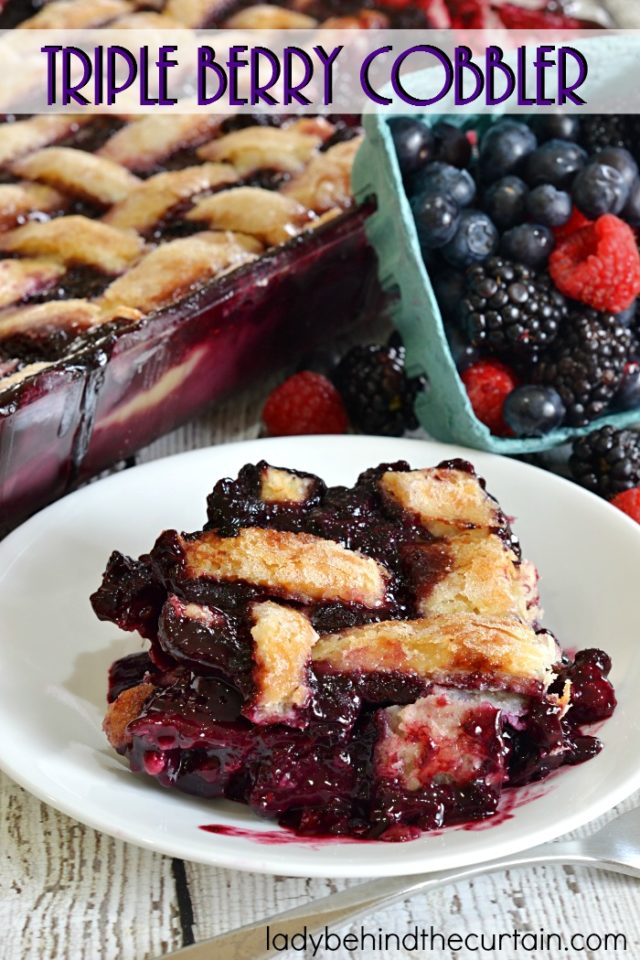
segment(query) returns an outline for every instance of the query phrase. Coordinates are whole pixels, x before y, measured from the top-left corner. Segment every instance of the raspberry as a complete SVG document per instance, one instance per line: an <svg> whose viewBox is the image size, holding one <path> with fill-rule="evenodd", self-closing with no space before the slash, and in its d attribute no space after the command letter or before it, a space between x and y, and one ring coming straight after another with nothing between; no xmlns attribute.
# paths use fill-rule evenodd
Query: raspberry
<svg viewBox="0 0 640 960"><path fill-rule="evenodd" d="M566 296L586 304L600 311L618 313L628 309L640 293L640 258L633 230L616 216L607 213L588 226L584 227L558 244L549 259L549 271L558 289Z"/></svg>
<svg viewBox="0 0 640 960"><path fill-rule="evenodd" d="M637 486L633 488L620 493L611 499L610 503L614 506L621 510L638 523L640 523L640 487Z"/></svg>
<svg viewBox="0 0 640 960"><path fill-rule="evenodd" d="M574 205L570 219L563 225L553 229L554 236L557 244L574 234L584 227L589 226L593 223L582 214Z"/></svg>
<svg viewBox="0 0 640 960"><path fill-rule="evenodd" d="M476 417L488 427L493 434L501 436L513 435L505 421L503 415L503 409L506 398L517 386L517 381L513 372L505 365L495 360L477 362L466 369L461 376Z"/></svg>
<svg viewBox="0 0 640 960"><path fill-rule="evenodd" d="M329 380L322 375L311 371L302 371L291 376L271 392L264 406L262 418L268 433L273 436L284 436L304 434L334 434L345 433L348 428L348 420L340 394Z"/></svg>

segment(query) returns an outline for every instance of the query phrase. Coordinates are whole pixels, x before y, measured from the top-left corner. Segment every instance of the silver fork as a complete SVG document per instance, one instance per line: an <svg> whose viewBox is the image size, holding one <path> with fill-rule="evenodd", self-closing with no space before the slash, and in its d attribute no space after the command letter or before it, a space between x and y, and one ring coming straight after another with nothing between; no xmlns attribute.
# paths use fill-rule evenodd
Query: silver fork
<svg viewBox="0 0 640 960"><path fill-rule="evenodd" d="M262 960L274 954L267 947L267 926L272 940L277 933L292 935L305 927L308 934L318 933L326 927L341 927L371 912L380 910L399 900L428 892L444 885L508 868L512 869L539 864L559 864L585 866L626 875L640 879L640 806L632 811L616 818L588 838L571 841L548 843L514 855L461 868L416 876L378 879L355 886L304 905L272 916L165 955L163 960Z"/></svg>

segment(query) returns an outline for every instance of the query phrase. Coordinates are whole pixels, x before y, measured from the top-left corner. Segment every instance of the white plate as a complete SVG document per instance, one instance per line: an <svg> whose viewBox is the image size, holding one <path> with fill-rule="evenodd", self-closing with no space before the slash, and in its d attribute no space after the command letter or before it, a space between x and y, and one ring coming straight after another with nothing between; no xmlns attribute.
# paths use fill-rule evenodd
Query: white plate
<svg viewBox="0 0 640 960"><path fill-rule="evenodd" d="M303 876L387 876L450 868L512 853L556 836L593 819L640 786L640 644L638 636L638 572L640 568L640 529L617 510L566 481L516 461L421 441L347 436L278 439L219 446L187 453L117 474L65 498L31 519L0 544L0 765L19 783L63 812L109 834L173 856L244 870ZM508 513L515 515L525 554L539 566L546 623L567 647L601 646L612 655L619 708L600 730L605 750L586 765L563 769L546 783L525 790L523 802L496 823L469 830L454 828L404 844L320 842L258 842L253 831L274 829L241 805L192 798L133 775L106 744L101 728L108 666L114 658L141 648L141 641L94 617L87 598L97 585L111 549L135 555L147 550L163 528L197 529L204 520L206 495L219 477L235 474L243 464L264 458L275 464L316 472L331 483L352 483L360 471L379 462L403 458L419 468L459 454L472 460ZM250 831L248 836L207 834L200 827L211 822Z"/></svg>

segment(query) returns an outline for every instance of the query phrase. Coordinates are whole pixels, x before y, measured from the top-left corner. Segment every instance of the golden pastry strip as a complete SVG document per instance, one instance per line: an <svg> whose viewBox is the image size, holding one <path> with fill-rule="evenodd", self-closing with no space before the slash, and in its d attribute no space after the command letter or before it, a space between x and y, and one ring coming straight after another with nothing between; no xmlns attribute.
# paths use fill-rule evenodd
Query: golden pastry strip
<svg viewBox="0 0 640 960"><path fill-rule="evenodd" d="M193 196L223 184L233 183L238 178L232 166L227 164L205 163L204 164L175 171L160 173L141 183L103 216L103 221L121 229L133 229L140 233L145 233L183 201L189 199Z"/></svg>
<svg viewBox="0 0 640 960"><path fill-rule="evenodd" d="M269 168L291 173L301 172L322 143L319 137L289 129L272 127L251 126L225 135L199 148L198 155L205 160L230 162L242 178L259 169Z"/></svg>
<svg viewBox="0 0 640 960"><path fill-rule="evenodd" d="M47 186L35 183L0 184L0 231L13 228L34 213L44 213L49 214L64 210L68 201L58 192Z"/></svg>
<svg viewBox="0 0 640 960"><path fill-rule="evenodd" d="M4 375L0 375L0 384L3 390L6 390L17 386L31 377L41 373L53 364L49 362L34 362L25 366L19 370L14 370Z"/></svg>
<svg viewBox="0 0 640 960"><path fill-rule="evenodd" d="M380 478L380 486L384 496L410 514L414 515L427 530L436 536L454 536L472 529L479 529L485 533L499 526L501 516L498 505L483 489L475 476L462 470L439 468L402 472L387 472Z"/></svg>
<svg viewBox="0 0 640 960"><path fill-rule="evenodd" d="M160 116L146 116L131 122L114 134L99 150L98 154L126 167L131 170L144 172L153 168L179 149L200 143L216 134L220 124L220 118L215 116L185 115L174 116L164 115Z"/></svg>
<svg viewBox="0 0 640 960"><path fill-rule="evenodd" d="M100 320L100 310L98 306L84 299L54 301L27 306L6 312L0 315L0 337L5 337L32 330L60 327L78 331L92 326Z"/></svg>
<svg viewBox="0 0 640 960"><path fill-rule="evenodd" d="M531 598L528 585L522 578L521 569L515 562L515 557L499 537L492 535L480 538L463 534L448 541L440 541L418 548L415 567L417 608L422 617L432 614L477 614L485 616L514 616L526 621L530 619L528 603Z"/></svg>
<svg viewBox="0 0 640 960"><path fill-rule="evenodd" d="M358 137L349 141L335 145L325 152L314 157L305 169L289 183L283 187L283 193L299 202L306 207L320 214L335 208L346 209L353 201L351 190L351 172L354 158L362 139Z"/></svg>
<svg viewBox="0 0 640 960"><path fill-rule="evenodd" d="M43 30L56 29L73 29L98 27L108 22L118 16L129 12L130 8L126 0L93 0L89 3L84 0L56 0L47 4L35 15L18 25L18 28Z"/></svg>
<svg viewBox="0 0 640 960"><path fill-rule="evenodd" d="M126 197L140 183L139 179L124 167L108 159L80 150L68 147L49 147L36 151L12 164L12 171L28 180L36 180L61 190L69 194L83 197L107 206L114 204Z"/></svg>
<svg viewBox="0 0 640 960"><path fill-rule="evenodd" d="M213 229L237 231L251 235L268 245L275 245L286 242L299 232L300 227L309 220L309 215L305 208L292 199L275 192L256 187L239 187L232 190L219 192L198 202L185 218L192 221L205 221Z"/></svg>
<svg viewBox="0 0 640 960"><path fill-rule="evenodd" d="M90 116L84 117L61 115L59 116L39 116L16 122L2 125L2 134L0 138L0 165L5 165L25 154L60 140L93 120Z"/></svg>
<svg viewBox="0 0 640 960"><path fill-rule="evenodd" d="M299 30L312 29L317 25L318 21L308 15L292 10L268 4L259 4L244 8L225 21L225 27L235 29L257 29L266 30L295 29Z"/></svg>
<svg viewBox="0 0 640 960"><path fill-rule="evenodd" d="M183 238L163 244L148 254L135 266L109 286L98 302L105 306L126 306L148 312L175 302L221 272L237 267L254 259L256 254L251 249L251 238L239 238L231 234L212 234L206 232L193 237Z"/></svg>
<svg viewBox="0 0 640 960"><path fill-rule="evenodd" d="M139 257L144 245L142 239L132 232L124 231L79 215L75 215L40 223L30 223L4 234L0 235L0 250L23 255L49 257L67 265L80 264L93 267L107 274L118 274L123 272Z"/></svg>
<svg viewBox="0 0 640 960"><path fill-rule="evenodd" d="M549 634L536 634L530 626L514 618L504 617L434 615L428 618L410 621L390 621L362 626L322 637L313 649L312 658L315 664L339 672L394 672L410 674L438 683L462 682L469 677L481 677L483 683L524 693L546 689L552 679L552 667L558 657L555 641Z"/></svg>
<svg viewBox="0 0 640 960"><path fill-rule="evenodd" d="M269 466L262 472L260 491L260 499L266 502L281 503L302 503L307 500L315 485L314 479L300 476L287 470Z"/></svg>
<svg viewBox="0 0 640 960"><path fill-rule="evenodd" d="M127 746L130 739L127 733L127 727L133 720L137 719L145 703L156 689L152 683L142 683L126 689L108 706L103 725L103 729L111 745L118 751L123 751Z"/></svg>
<svg viewBox="0 0 640 960"><path fill-rule="evenodd" d="M178 20L184 27L203 27L214 21L218 21L229 8L229 0L167 0L164 13Z"/></svg>
<svg viewBox="0 0 640 960"><path fill-rule="evenodd" d="M276 595L308 602L339 601L376 608L385 604L386 578L385 570L374 560L334 542L309 535L258 528L243 528L236 537L223 538L212 532L205 532L196 539L181 539L186 565L185 572L188 578L208 577L220 581L244 581L265 589Z"/></svg>
<svg viewBox="0 0 640 960"><path fill-rule="evenodd" d="M312 647L319 637L306 617L298 611L274 602L267 601L253 605L251 635L253 640L254 678L257 692L249 709L245 711L252 721L258 723L272 723L284 720L297 709L305 706L311 696L307 674Z"/></svg>
<svg viewBox="0 0 640 960"><path fill-rule="evenodd" d="M52 261L41 259L18 260L6 259L0 261L0 308L8 306L35 294L49 289L66 272L64 267ZM0 333L2 329L2 323L0 319Z"/></svg>

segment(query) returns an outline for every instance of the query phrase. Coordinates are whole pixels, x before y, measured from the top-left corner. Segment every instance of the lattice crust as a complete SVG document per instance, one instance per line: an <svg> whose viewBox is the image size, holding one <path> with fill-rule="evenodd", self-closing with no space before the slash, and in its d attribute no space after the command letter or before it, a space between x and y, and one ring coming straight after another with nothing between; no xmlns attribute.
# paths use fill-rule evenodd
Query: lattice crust
<svg viewBox="0 0 640 960"><path fill-rule="evenodd" d="M39 257L49 257L57 262L69 265L85 265L107 274L116 275L123 272L139 258L144 246L143 240L133 232L122 231L80 215L76 215L40 223L34 222L26 224L0 236L0 250L10 253Z"/></svg>
<svg viewBox="0 0 640 960"><path fill-rule="evenodd" d="M165 7L165 13L181 22L183 26L194 28L208 26L213 20L218 21L224 17L229 8L229 0L167 0Z"/></svg>
<svg viewBox="0 0 640 960"><path fill-rule="evenodd" d="M120 202L115 204L103 217L103 221L121 229L132 229L144 235L180 204L210 189L237 182L238 174L231 165L219 163L204 163L183 170L159 173L140 183Z"/></svg>
<svg viewBox="0 0 640 960"><path fill-rule="evenodd" d="M127 730L128 725L139 716L143 706L156 689L152 683L141 683L122 692L113 703L109 704L103 724L103 729L109 742L113 748L120 752L128 745L130 739Z"/></svg>
<svg viewBox="0 0 640 960"><path fill-rule="evenodd" d="M40 116L9 124L3 124L0 139L0 166L6 165L21 156L45 146L56 142L74 133L91 122L92 117L62 116Z"/></svg>
<svg viewBox="0 0 640 960"><path fill-rule="evenodd" d="M336 208L345 209L351 204L350 182L352 165L362 138L356 137L351 140L334 146L325 152L313 158L307 167L287 185L283 188L283 192L316 213L324 213Z"/></svg>
<svg viewBox="0 0 640 960"><path fill-rule="evenodd" d="M309 665L312 648L317 641L318 635L304 614L292 608L270 601L253 605L251 635L253 643L254 677L256 693L250 704L244 711L246 716L256 723L274 723L295 720L295 712L306 706L311 696L309 681Z"/></svg>
<svg viewBox="0 0 640 960"><path fill-rule="evenodd" d="M13 339L10 331L35 332L42 330L40 302L49 296L60 302L86 300L83 312L93 325L115 317L134 320L176 304L182 297L259 256L266 247L286 243L308 229L321 227L350 205L349 175L358 140L329 145L337 125L319 116L284 120L274 127L212 115L167 115L100 117L64 114L2 123L0 136L0 312L0 390L40 370L37 360L64 360L65 336ZM226 0L99 0L53 0L20 25L26 29L53 27L67 29L104 26L152 29L207 26L291 28L313 27L318 21L301 10L259 3L242 9ZM51 308L52 325L63 332L65 318L81 308Z"/></svg>
<svg viewBox="0 0 640 960"><path fill-rule="evenodd" d="M199 148L197 155L206 160L228 162L234 165L240 176L246 176L262 168L269 168L290 173L299 173L311 159L321 144L319 137L291 129L264 127L248 127L219 138Z"/></svg>
<svg viewBox="0 0 640 960"><path fill-rule="evenodd" d="M418 612L425 617L433 612L456 614L472 613L487 616L513 615L526 621L537 614L536 610L530 610L531 592L527 577L522 577L522 569L513 553L498 536L490 535L480 538L472 534L463 534L451 539L421 546L415 553L408 565L410 575L414 580Z"/></svg>
<svg viewBox="0 0 640 960"><path fill-rule="evenodd" d="M45 328L63 328L75 331L89 328L103 319L100 309L97 305L82 299L56 301L40 304L21 310L12 310L3 312L0 316L0 337L11 336L28 331L36 332Z"/></svg>
<svg viewBox="0 0 640 960"><path fill-rule="evenodd" d="M339 672L360 673L397 673L416 676L432 682L458 686L483 684L490 689L506 689L527 694L541 694L552 681L552 668L559 658L555 640L547 633L538 634L527 624L513 617L490 617L474 615L438 615L411 621L399 620L370 624L322 637L315 646L312 655L315 666Z"/></svg>
<svg viewBox="0 0 640 960"><path fill-rule="evenodd" d="M285 242L295 236L303 225L309 222L310 215L306 208L293 199L274 192L257 187L241 187L217 193L198 202L187 215L189 221L205 221L212 229L229 230L249 234L268 245L276 245Z"/></svg>
<svg viewBox="0 0 640 960"><path fill-rule="evenodd" d="M56 2L47 3L42 10L26 21L20 24L18 28L27 29L74 29L99 27L130 11L130 4L124 0L93 0L89 3L85 0L57 0Z"/></svg>
<svg viewBox="0 0 640 960"><path fill-rule="evenodd" d="M464 470L438 467L431 469L413 471L384 473L380 480L380 486L384 496L393 504L417 518L428 531L436 536L451 537L476 529L482 535L504 526L504 518L496 501L487 494L475 475Z"/></svg>
<svg viewBox="0 0 640 960"><path fill-rule="evenodd" d="M65 197L59 192L44 185L33 183L0 184L0 231L13 228L26 220L33 214L43 214L50 215L64 210L67 205Z"/></svg>
<svg viewBox="0 0 640 960"><path fill-rule="evenodd" d="M44 293L53 286L65 272L65 266L54 262L42 259L16 260L0 260L0 308L6 307L28 297L38 293ZM3 327L0 313L0 333ZM29 312L23 309L22 313Z"/></svg>
<svg viewBox="0 0 640 960"><path fill-rule="evenodd" d="M100 156L105 157L135 172L151 171L178 150L195 146L216 135L222 118L214 116L190 115L178 116L162 115L160 116L145 116L134 120L116 132L98 152Z"/></svg>
<svg viewBox="0 0 640 960"><path fill-rule="evenodd" d="M252 260L261 249L261 245L250 238L232 234L217 234L206 232L193 237L175 240L158 247L146 256L140 263L109 285L99 303L115 308L124 305L148 312L160 306L165 306L177 301L200 286L213 276Z"/></svg>
<svg viewBox="0 0 640 960"><path fill-rule="evenodd" d="M106 158L68 147L48 147L33 153L13 163L11 171L28 180L38 181L60 190L73 196L78 196L108 206L115 204L127 197L139 185L139 179L119 164Z"/></svg>
<svg viewBox="0 0 640 960"><path fill-rule="evenodd" d="M318 21L312 17L295 10L290 10L269 4L258 4L241 10L226 21L226 26L233 29L260 29L264 30L277 29L295 29L300 30L311 29L318 25Z"/></svg>
<svg viewBox="0 0 640 960"><path fill-rule="evenodd" d="M267 503L290 503L301 504L307 501L309 497L317 487L317 481L311 477L304 477L287 470L268 466L263 470L260 485L260 499Z"/></svg>
<svg viewBox="0 0 640 960"><path fill-rule="evenodd" d="M176 536L176 542L183 555L185 580L209 579L220 582L243 582L255 585L273 595L310 603L333 601L358 604L375 609L384 606L386 597L387 573L381 565L371 558L346 548L336 542L304 533L295 533L259 528L244 528L234 537L224 538L211 531L190 538Z"/></svg>

